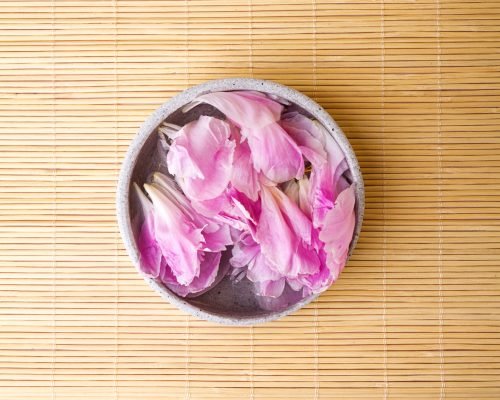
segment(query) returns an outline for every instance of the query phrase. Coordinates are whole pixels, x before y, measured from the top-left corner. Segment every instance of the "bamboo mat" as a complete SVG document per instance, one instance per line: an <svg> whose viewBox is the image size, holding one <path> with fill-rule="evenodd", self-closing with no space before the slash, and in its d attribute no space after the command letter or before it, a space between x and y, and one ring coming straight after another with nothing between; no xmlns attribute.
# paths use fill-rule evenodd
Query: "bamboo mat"
<svg viewBox="0 0 500 400"><path fill-rule="evenodd" d="M500 115L500 3L496 1L400 1L344 0L154 1L150 0L40 1L1 0L0 13L0 399L9 399L442 399L500 399ZM139 125L156 107L186 87L212 78L248 76L275 80L301 90L321 103L337 120L355 147L366 181L367 210L361 240L340 281L312 305L280 321L257 327L226 327L198 321L166 304L137 276L126 255L117 230L114 205L115 184L121 160Z"/></svg>

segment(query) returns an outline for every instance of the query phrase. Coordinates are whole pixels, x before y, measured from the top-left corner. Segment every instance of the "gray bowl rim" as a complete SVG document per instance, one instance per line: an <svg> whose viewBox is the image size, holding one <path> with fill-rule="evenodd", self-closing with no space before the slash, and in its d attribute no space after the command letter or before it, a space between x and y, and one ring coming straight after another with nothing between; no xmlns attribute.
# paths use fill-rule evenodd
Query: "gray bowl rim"
<svg viewBox="0 0 500 400"><path fill-rule="evenodd" d="M234 317L207 311L189 303L176 295L167 288L153 279L143 276L139 269L139 253L136 247L132 230L129 208L129 190L132 173L139 153L148 138L164 120L174 112L204 93L218 91L241 90L254 90L277 95L305 109L325 127L340 146L346 157L356 190L356 227L350 247L350 255L355 247L360 234L363 220L365 200L364 195L364 184L359 164L349 141L341 129L330 115L316 102L304 94L292 88L273 81L250 78L226 78L208 81L191 87L176 95L164 103L157 109L144 121L130 144L122 164L117 186L116 199L117 217L120 233L128 254L136 269L153 290L159 293L161 297L181 310L203 320L228 325L242 326L260 324L276 320L297 311L317 298L319 294L309 296L279 312L272 312L268 314L245 317Z"/></svg>

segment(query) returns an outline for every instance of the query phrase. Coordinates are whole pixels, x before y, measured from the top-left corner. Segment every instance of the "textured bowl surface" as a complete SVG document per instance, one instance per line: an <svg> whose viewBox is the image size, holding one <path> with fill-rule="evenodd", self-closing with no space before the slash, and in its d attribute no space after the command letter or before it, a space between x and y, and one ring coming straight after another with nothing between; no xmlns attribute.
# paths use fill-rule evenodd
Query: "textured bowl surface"
<svg viewBox="0 0 500 400"><path fill-rule="evenodd" d="M311 99L298 91L274 82L247 78L232 78L210 81L188 89L166 102L159 108L143 123L131 144L122 166L117 189L117 216L121 234L127 250L135 266L139 269L139 255L132 228L132 218L135 214L134 205L129 200L132 182L143 183L151 171L158 168L158 161L154 157L157 140L157 128L164 121L181 125L198 118L201 115L217 115L218 111L207 105L201 105L186 113L182 113L181 108L202 94L216 91L239 90L254 90L276 95L289 101L297 109L321 122L337 142L345 154L349 167L349 177L356 185L356 227L350 250L352 252L358 238L362 223L364 208L364 185L356 157L346 137L332 118L324 109ZM193 299L180 297L173 293L161 283L149 278L145 278L149 285L165 299L179 308L199 318L215 322L234 325L250 325L274 320L297 310L312 301L317 296L309 296L282 311L274 312L262 310L257 303L250 286L244 281L235 285L226 278L213 289ZM220 263L228 262L227 256Z"/></svg>

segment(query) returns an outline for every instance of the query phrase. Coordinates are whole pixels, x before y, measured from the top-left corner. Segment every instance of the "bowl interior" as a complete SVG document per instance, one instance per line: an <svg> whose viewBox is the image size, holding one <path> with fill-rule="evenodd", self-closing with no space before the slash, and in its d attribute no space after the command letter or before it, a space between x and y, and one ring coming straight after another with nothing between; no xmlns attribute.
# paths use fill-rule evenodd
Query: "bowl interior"
<svg viewBox="0 0 500 400"><path fill-rule="evenodd" d="M251 282L245 279L235 284L227 275L219 284L202 295L192 298L182 298L173 293L160 282L149 279L149 284L163 296L176 305L204 319L210 319L220 322L241 325L275 319L301 307L311 301L316 296L311 296L303 299L299 296L293 301L279 310L269 311L261 307L261 301L254 295ZM208 104L200 104L186 113L182 112L182 107L192 99L187 98L177 109L159 120L146 132L147 138L143 143L136 155L128 183L128 199L133 199L132 192L132 183L135 182L141 186L146 182L151 172L158 171L168 174L165 162L158 152L158 122L166 122L182 126L189 122L197 119L202 115L207 115L224 118L218 110ZM133 225L138 219L139 208L136 202L129 200L127 205L130 223L134 236L138 233L138 227ZM312 118L319 119L304 108L293 103L286 107L290 111L297 111ZM223 256L221 262L221 269L228 268L231 249L228 249ZM348 181L353 182L351 167L344 175ZM137 253L136 237L130 239L133 249L132 253ZM331 134L335 129L331 127L324 126ZM237 89L232 87L228 90ZM316 104L308 99L312 104ZM240 88L244 90L248 88Z"/></svg>

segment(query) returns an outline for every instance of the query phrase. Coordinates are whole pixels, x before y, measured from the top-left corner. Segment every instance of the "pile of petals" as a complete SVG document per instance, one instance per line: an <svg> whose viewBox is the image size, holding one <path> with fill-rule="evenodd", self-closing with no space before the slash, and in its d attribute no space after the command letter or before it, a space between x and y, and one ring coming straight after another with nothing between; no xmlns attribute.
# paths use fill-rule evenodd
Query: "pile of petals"
<svg viewBox="0 0 500 400"><path fill-rule="evenodd" d="M300 298L323 291L337 279L346 261L355 226L355 189L344 176L348 167L342 151L321 124L297 112L290 112L283 103L259 92L249 91L213 92L199 97L184 111L203 103L209 104L222 113L225 119L205 115L181 127L165 123L159 128L160 144L170 177L160 172L153 173L144 186L145 193L134 183L134 189L140 210L140 226L137 233L141 272L145 275L159 280L180 296L197 296L212 288L228 273L236 284L243 278L252 282L257 296L266 304L286 303L286 298ZM229 263L221 263L222 254L230 255Z"/></svg>

